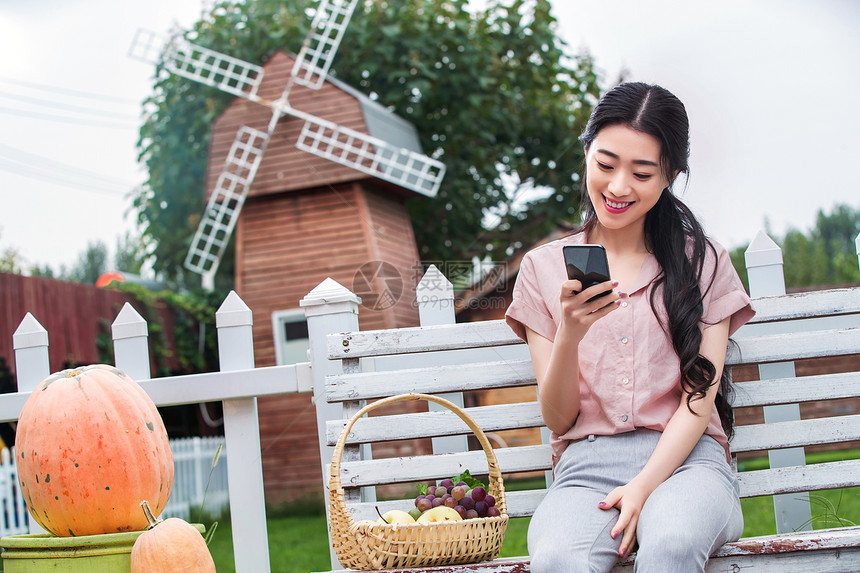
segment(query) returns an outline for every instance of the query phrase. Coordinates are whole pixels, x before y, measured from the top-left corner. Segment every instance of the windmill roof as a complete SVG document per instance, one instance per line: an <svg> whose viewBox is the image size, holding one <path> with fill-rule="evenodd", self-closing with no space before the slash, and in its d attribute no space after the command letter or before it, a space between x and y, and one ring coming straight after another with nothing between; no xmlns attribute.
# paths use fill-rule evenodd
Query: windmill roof
<svg viewBox="0 0 860 573"><path fill-rule="evenodd" d="M423 154L417 131L413 124L353 87L334 77L327 75L326 80L345 92L350 94L358 100L364 116L369 135L383 140L391 144Z"/></svg>

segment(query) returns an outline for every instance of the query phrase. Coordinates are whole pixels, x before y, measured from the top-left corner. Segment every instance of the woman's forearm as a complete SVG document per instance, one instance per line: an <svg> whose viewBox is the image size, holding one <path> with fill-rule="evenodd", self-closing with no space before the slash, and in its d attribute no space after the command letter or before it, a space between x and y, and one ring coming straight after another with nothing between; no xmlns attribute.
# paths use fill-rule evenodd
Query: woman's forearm
<svg viewBox="0 0 860 573"><path fill-rule="evenodd" d="M663 432L654 451L646 464L633 481L639 483L649 494L668 478L682 465L704 433L711 419L711 408L697 414L689 412L685 398L670 420ZM712 405L713 401L705 398L693 402L695 408L696 402L703 403L701 410L705 410L705 405Z"/></svg>
<svg viewBox="0 0 860 573"><path fill-rule="evenodd" d="M545 424L550 430L562 435L572 426L578 415L580 407L578 356L578 341L569 339L564 330L560 328L553 343L532 332L529 333L529 345L539 390L539 401Z"/></svg>

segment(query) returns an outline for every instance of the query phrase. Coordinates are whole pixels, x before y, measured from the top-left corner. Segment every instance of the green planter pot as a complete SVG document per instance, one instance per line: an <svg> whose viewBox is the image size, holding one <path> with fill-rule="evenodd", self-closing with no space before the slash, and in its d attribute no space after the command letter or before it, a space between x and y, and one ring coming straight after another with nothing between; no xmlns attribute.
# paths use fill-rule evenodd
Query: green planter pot
<svg viewBox="0 0 860 573"><path fill-rule="evenodd" d="M130 573L130 555L134 542L144 532L128 532L111 534L71 537L59 537L49 534L42 534L7 536L0 538L0 553L3 563L3 573ZM200 524L194 524L202 534L206 528Z"/></svg>

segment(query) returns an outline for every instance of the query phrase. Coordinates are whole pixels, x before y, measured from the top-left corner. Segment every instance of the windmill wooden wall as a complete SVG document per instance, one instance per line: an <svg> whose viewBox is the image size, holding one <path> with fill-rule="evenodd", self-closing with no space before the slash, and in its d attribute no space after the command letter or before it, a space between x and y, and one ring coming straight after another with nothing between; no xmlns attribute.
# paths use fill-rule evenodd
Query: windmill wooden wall
<svg viewBox="0 0 860 573"><path fill-rule="evenodd" d="M255 359L258 367L277 363L270 317L274 311L299 308L299 300L328 276L354 291L353 278L361 264L381 260L396 268L402 279L402 296L393 306L378 311L362 305L358 319L363 330L418 325L414 288L423 272L405 202L413 192L367 176L352 169L305 152L294 147L303 123L293 116L283 116L269 142L236 227L236 291L254 312ZM274 505L309 492L319 493L320 467L315 414L309 395L295 395L259 399L259 410L267 502ZM207 196L213 190L238 128L244 125L265 131L271 116L271 108L237 97L213 125L207 179ZM298 109L343 126L368 134L360 103L355 96L327 81L319 91L295 85L290 94L290 103ZM258 93L264 99L276 100L281 94L295 60L279 51L265 65L265 77ZM381 283L373 292L382 292Z"/></svg>

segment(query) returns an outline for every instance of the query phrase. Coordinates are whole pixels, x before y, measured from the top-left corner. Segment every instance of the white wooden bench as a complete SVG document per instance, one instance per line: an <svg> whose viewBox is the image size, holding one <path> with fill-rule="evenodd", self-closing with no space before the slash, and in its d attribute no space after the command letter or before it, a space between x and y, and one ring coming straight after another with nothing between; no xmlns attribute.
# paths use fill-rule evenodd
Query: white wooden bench
<svg viewBox="0 0 860 573"><path fill-rule="evenodd" d="M795 377L793 360L860 354L860 287L753 299L758 316L736 334L737 348L729 350L728 365L758 364L761 381L736 383L735 408L763 406L768 423L737 427L731 446L734 454L771 451L771 469L738 472L742 498L775 495L778 534L726 543L709 563L708 572L744 571L815 572L860 571L860 527L792 532L811 512L806 492L860 486L860 459L803 466L803 447L860 440L860 413L799 421L798 403L860 397L860 372ZM329 420L322 438L329 447L335 444L345 423L364 403L388 396L412 392L442 394L536 385L526 348L502 320L482 322L336 334L327 336L327 358L342 362L342 372L325 376L325 400L330 405L342 405L344 420ZM480 450L385 459L362 459L361 444L472 433L454 414L444 411L371 416L355 423L342 458L342 478L349 508L355 519L375 519L377 510L408 509L414 498L376 502L372 495L362 498L361 489L391 483L429 482L459 474L465 468L475 475L486 474L486 459ZM537 401L465 408L485 432L544 426ZM550 470L550 448L544 442L532 445L494 449L504 476ZM423 571L529 572L528 557L499 559L481 564L419 569ZM531 516L546 491L542 488L526 491L506 491L508 513L511 518ZM798 463L784 467L779 455L800 456ZM632 571L633 555L612 571Z"/></svg>

